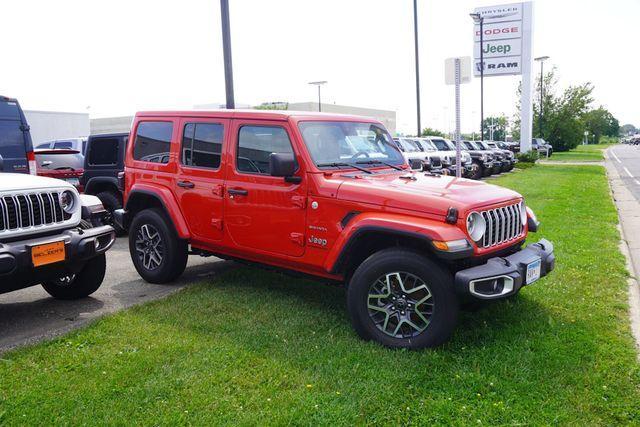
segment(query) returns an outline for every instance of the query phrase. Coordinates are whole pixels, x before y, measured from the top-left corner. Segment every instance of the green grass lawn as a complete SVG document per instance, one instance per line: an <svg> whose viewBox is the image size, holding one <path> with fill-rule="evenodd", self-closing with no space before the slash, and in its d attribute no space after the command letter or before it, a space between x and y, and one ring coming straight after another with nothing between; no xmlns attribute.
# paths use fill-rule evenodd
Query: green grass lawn
<svg viewBox="0 0 640 427"><path fill-rule="evenodd" d="M603 151L613 144L599 144L597 145L579 145L573 150L566 152L554 152L549 160L554 161L581 162L598 162L603 161Z"/></svg>
<svg viewBox="0 0 640 427"><path fill-rule="evenodd" d="M618 246L617 218L602 166L540 166L493 181L523 193L543 224L541 231L530 239L546 237L556 244L557 268L552 275L523 290L518 297L492 305L476 313L464 313L452 341L439 349L414 352L389 350L358 339L348 323L343 289L244 267L235 268L208 283L193 286L166 299L141 306L99 320L91 326L53 341L5 354L0 361L0 424L138 424L142 425L203 424L479 424L549 425L640 424L640 375L627 315L627 275Z"/></svg>

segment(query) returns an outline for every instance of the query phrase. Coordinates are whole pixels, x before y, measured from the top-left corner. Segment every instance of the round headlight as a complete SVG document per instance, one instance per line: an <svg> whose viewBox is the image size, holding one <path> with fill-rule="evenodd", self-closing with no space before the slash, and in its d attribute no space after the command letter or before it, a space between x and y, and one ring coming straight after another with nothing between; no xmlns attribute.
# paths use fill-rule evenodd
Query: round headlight
<svg viewBox="0 0 640 427"><path fill-rule="evenodd" d="M485 233L486 229L486 223L484 219L480 214L476 212L471 212L467 217L466 223L467 229L468 234L473 240L477 242L481 240Z"/></svg>
<svg viewBox="0 0 640 427"><path fill-rule="evenodd" d="M524 201L521 201L519 205L520 211L521 220L523 227L527 222L527 209L525 204Z"/></svg>
<svg viewBox="0 0 640 427"><path fill-rule="evenodd" d="M62 209L67 213L70 214L73 212L75 205L75 197L72 191L67 190L60 194L60 201Z"/></svg>

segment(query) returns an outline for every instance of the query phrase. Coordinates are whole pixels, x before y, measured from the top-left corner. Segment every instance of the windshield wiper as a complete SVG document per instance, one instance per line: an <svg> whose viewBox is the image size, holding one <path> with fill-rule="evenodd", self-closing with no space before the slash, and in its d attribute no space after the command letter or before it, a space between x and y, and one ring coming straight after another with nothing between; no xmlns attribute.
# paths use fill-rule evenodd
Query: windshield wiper
<svg viewBox="0 0 640 427"><path fill-rule="evenodd" d="M375 159L371 159L373 160L368 160L358 161L355 163L360 164L372 164L370 165L377 164L382 164L388 167L392 168L396 170L403 170L403 169L395 165L382 161Z"/></svg>
<svg viewBox="0 0 640 427"><path fill-rule="evenodd" d="M350 167L364 172L370 174L374 173L373 172L365 168L357 166L358 165L350 163L342 162L335 162L331 163L321 163L316 165L319 167Z"/></svg>

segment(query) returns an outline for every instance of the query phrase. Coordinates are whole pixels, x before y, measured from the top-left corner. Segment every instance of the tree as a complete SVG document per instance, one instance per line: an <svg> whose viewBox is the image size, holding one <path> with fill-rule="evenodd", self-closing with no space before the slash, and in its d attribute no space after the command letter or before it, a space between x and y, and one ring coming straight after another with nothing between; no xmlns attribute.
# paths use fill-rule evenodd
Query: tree
<svg viewBox="0 0 640 427"><path fill-rule="evenodd" d="M540 108L540 101L539 97L535 99L533 107L533 134L544 139L552 145L555 151L567 151L577 146L582 140L585 128L584 117L593 101L592 96L593 86L588 82L581 85L567 87L560 96L556 92L557 81L554 69L544 75L543 81L544 87L542 131L540 132L539 114ZM514 136L520 137L520 105L518 101L517 108L518 112L514 120ZM540 82L537 78L537 89L535 93L539 93ZM522 90L519 86L518 96Z"/></svg>
<svg viewBox="0 0 640 427"><path fill-rule="evenodd" d="M601 106L599 108L588 111L584 116L584 123L585 127L594 137L596 144L600 143L600 138L603 136L617 137L619 133L620 128L618 120L607 110Z"/></svg>
<svg viewBox="0 0 640 427"><path fill-rule="evenodd" d="M632 135L638 132L638 130L634 125L630 124L626 124L620 127L620 135L624 136L628 135Z"/></svg>
<svg viewBox="0 0 640 427"><path fill-rule="evenodd" d="M509 122L508 118L504 114L499 116L485 118L483 124L484 134L482 138L483 140L487 140L491 139L491 126L493 126L493 140L500 141L504 141L506 135L507 129Z"/></svg>
<svg viewBox="0 0 640 427"><path fill-rule="evenodd" d="M429 127L427 127L422 130L422 132L421 136L431 136L446 137L446 133L440 131Z"/></svg>

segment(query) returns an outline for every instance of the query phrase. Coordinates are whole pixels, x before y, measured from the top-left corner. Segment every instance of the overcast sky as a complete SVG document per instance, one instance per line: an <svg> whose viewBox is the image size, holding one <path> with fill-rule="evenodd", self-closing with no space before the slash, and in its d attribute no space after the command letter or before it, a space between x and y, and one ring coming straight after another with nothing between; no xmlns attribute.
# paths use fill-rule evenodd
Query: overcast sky
<svg viewBox="0 0 640 427"><path fill-rule="evenodd" d="M0 2L0 57L0 94L18 98L25 109L89 112L92 117L127 115L141 109L191 108L195 104L225 102L219 0L162 1L158 0L7 0ZM315 101L316 90L306 83L313 80L329 80L323 91L323 102L396 110L398 131L416 132L412 0L230 0L236 103L253 104L269 101ZM557 65L561 87L589 81L595 85L595 101L611 110L621 123L640 125L640 92L636 77L640 68L640 0L535 0L534 56L551 55L548 65ZM479 0L419 0L419 19L423 125L449 130L454 127L453 88L444 84L444 61L446 57L472 55L472 22L468 14L476 7L503 3ZM513 114L519 77L492 77L485 80L485 114ZM462 88L463 132L479 128L479 83L477 79Z"/></svg>

